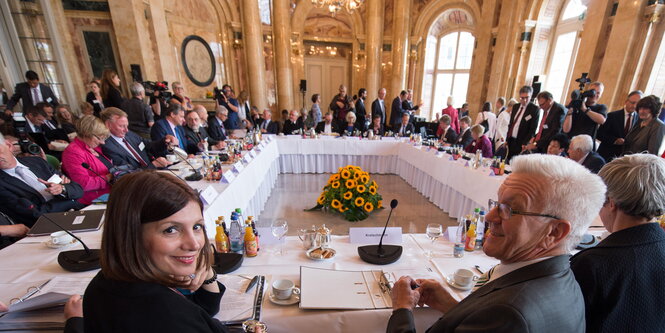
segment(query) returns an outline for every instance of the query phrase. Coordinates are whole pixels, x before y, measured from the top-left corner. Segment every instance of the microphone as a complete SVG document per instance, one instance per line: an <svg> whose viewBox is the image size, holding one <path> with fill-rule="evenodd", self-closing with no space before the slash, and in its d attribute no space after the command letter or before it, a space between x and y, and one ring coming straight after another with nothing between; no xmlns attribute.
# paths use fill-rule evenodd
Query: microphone
<svg viewBox="0 0 665 333"><path fill-rule="evenodd" d="M392 199L390 205L391 209L382 233L380 240L379 245L370 245L358 247L358 253L361 259L366 262L379 265L383 265L390 264L398 260L401 256L403 250L402 246L396 245L383 245L382 242L389 222L392 214L393 209L397 207L398 203L397 199Z"/></svg>
<svg viewBox="0 0 665 333"><path fill-rule="evenodd" d="M100 268L100 249L89 249L83 241L73 233L61 226L46 215L45 213L42 217L49 221L81 243L84 249L82 250L78 250L64 251L60 252L57 259L60 266L64 269L71 272L80 272L94 270Z"/></svg>
<svg viewBox="0 0 665 333"><path fill-rule="evenodd" d="M195 173L186 177L185 176L185 180L190 181L198 181L202 179L203 179L203 177L200 173L198 169L194 168L191 163L187 160L187 153L182 149L178 147L169 147L169 151L173 152L177 157L191 167L194 172Z"/></svg>
<svg viewBox="0 0 665 333"><path fill-rule="evenodd" d="M92 172L98 177L105 181L109 186L113 186L112 185L106 178L102 176L92 169L90 165L87 163L82 161L81 166L84 168Z"/></svg>

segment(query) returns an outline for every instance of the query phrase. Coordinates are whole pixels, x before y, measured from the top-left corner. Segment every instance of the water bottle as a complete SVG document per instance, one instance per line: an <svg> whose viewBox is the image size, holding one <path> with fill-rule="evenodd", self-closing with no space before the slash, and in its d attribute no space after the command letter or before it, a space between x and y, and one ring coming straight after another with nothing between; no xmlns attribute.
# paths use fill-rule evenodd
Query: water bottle
<svg viewBox="0 0 665 333"><path fill-rule="evenodd" d="M477 222L477 237L475 247L476 250L480 250L483 248L483 244L485 227L485 212L481 210L479 213L479 216Z"/></svg>
<svg viewBox="0 0 665 333"><path fill-rule="evenodd" d="M460 258L464 256L464 248L466 228L466 218L462 217L460 220L455 237L454 246L454 250L453 254L455 258Z"/></svg>
<svg viewBox="0 0 665 333"><path fill-rule="evenodd" d="M229 235L231 246L231 252L240 253L242 254L244 249L243 236L241 231L241 227L238 221L237 216L232 216L231 220L230 229L230 237Z"/></svg>

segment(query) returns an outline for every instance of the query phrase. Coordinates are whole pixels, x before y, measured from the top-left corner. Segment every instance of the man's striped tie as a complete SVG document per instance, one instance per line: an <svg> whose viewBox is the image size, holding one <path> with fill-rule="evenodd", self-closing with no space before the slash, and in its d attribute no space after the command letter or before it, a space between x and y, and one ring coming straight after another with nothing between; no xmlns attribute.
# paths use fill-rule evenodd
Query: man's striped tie
<svg viewBox="0 0 665 333"><path fill-rule="evenodd" d="M491 276L496 266L494 266L489 270L482 274L476 282L473 288L472 292L474 292L483 286L490 281Z"/></svg>

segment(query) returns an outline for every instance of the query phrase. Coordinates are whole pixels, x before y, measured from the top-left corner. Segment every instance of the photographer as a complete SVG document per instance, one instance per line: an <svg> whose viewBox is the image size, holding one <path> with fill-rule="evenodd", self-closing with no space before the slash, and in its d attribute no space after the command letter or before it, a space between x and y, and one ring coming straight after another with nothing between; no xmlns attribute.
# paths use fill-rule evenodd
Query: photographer
<svg viewBox="0 0 665 333"><path fill-rule="evenodd" d="M237 100L233 96L233 91L230 85L225 84L221 90L215 89L216 97L216 109L218 109L218 106L222 106L228 110L228 118L225 122L225 129L230 130L238 129L240 126L239 121L240 119L238 115L239 108L239 104Z"/></svg>
<svg viewBox="0 0 665 333"><path fill-rule="evenodd" d="M607 105L596 103L602 95L604 87L601 82L592 82L588 90L581 94L582 103L580 103L578 108L574 100L568 105L569 111L566 116L563 126L563 132L567 133L570 138L574 137L578 135L585 134L591 136L594 143L594 150L597 128L605 122L607 117Z"/></svg>
<svg viewBox="0 0 665 333"><path fill-rule="evenodd" d="M149 103L152 109L153 113L153 120L156 121L162 119L162 110L166 110L168 106L168 102L172 95L168 90L168 82L165 81L161 82L157 82L147 81L142 83L145 90L146 94L150 96L150 100Z"/></svg>

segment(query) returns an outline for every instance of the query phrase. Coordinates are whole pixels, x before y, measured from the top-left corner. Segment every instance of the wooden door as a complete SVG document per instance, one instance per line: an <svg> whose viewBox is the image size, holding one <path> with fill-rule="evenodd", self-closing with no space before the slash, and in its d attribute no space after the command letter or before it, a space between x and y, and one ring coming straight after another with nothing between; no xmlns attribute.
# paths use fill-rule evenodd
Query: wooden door
<svg viewBox="0 0 665 333"><path fill-rule="evenodd" d="M311 96L317 93L321 95L321 109L324 114L329 110L329 105L332 99L338 92L339 85L343 84L347 86L347 94L353 95L349 89L350 80L349 63L349 59L339 58L309 57L305 57L305 75L307 82L307 92L305 98L305 106L308 110L311 106Z"/></svg>

